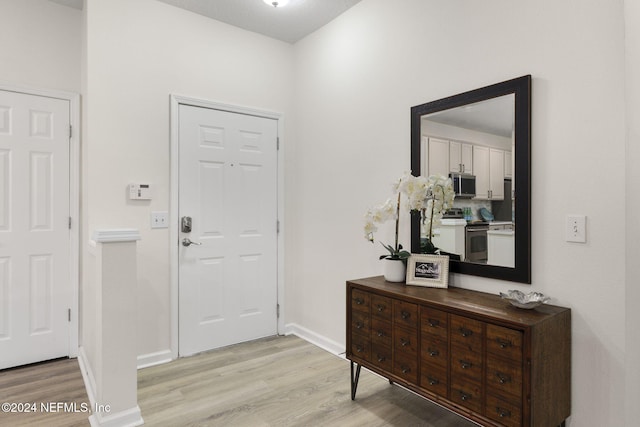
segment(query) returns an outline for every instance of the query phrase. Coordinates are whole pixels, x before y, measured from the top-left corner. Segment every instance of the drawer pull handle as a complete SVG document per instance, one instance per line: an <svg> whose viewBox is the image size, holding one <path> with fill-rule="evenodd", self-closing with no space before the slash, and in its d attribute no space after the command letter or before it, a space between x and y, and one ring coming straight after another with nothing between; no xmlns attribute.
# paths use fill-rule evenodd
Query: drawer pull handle
<svg viewBox="0 0 640 427"><path fill-rule="evenodd" d="M508 410L498 407L496 407L496 410L499 417L503 418L507 417L511 417L511 412Z"/></svg>
<svg viewBox="0 0 640 427"><path fill-rule="evenodd" d="M356 352L360 353L363 352L363 347L359 345L356 345Z"/></svg>
<svg viewBox="0 0 640 427"><path fill-rule="evenodd" d="M377 307L378 312L383 312L386 308L386 306L381 304L378 304Z"/></svg>
<svg viewBox="0 0 640 427"><path fill-rule="evenodd" d="M361 322L356 322L356 329L362 329L363 325Z"/></svg>
<svg viewBox="0 0 640 427"><path fill-rule="evenodd" d="M496 338L497 343L499 344L500 348L504 349L513 346L512 342L508 340L503 340L499 338Z"/></svg>
<svg viewBox="0 0 640 427"><path fill-rule="evenodd" d="M379 355L378 353L377 358L378 362L382 362L386 361L386 357L382 355Z"/></svg>
<svg viewBox="0 0 640 427"><path fill-rule="evenodd" d="M460 365L462 369L468 369L472 367L473 366L471 362L463 360L460 360Z"/></svg>
<svg viewBox="0 0 640 427"><path fill-rule="evenodd" d="M429 385L434 386L439 384L439 380L430 376L428 376L428 379Z"/></svg>
<svg viewBox="0 0 640 427"><path fill-rule="evenodd" d="M409 319L410 317L410 313L406 311L403 310L401 313L401 318L405 320Z"/></svg>
<svg viewBox="0 0 640 427"><path fill-rule="evenodd" d="M377 336L379 337L383 337L385 335L383 330L378 330L377 332Z"/></svg>
<svg viewBox="0 0 640 427"><path fill-rule="evenodd" d="M503 384L509 383L511 382L511 378L510 376L500 372L496 372L496 376L498 377L500 383Z"/></svg>
<svg viewBox="0 0 640 427"><path fill-rule="evenodd" d="M402 338L400 338L401 346L404 347L411 344L410 341L411 340L406 340Z"/></svg>
<svg viewBox="0 0 640 427"><path fill-rule="evenodd" d="M466 401L471 399L471 395L469 395L465 393L462 391L460 391L460 397L462 401Z"/></svg>
<svg viewBox="0 0 640 427"><path fill-rule="evenodd" d="M438 327L440 325L440 321L436 319L428 319L428 325L431 327Z"/></svg>
<svg viewBox="0 0 640 427"><path fill-rule="evenodd" d="M439 351L437 349L433 349L433 350L429 348L428 351L429 356L434 357L439 355Z"/></svg>
<svg viewBox="0 0 640 427"><path fill-rule="evenodd" d="M362 305L364 303L364 299L359 297L356 297L355 299L355 303L358 305Z"/></svg>
<svg viewBox="0 0 640 427"><path fill-rule="evenodd" d="M404 365L401 369L403 374L406 374L412 371L411 370L409 367L404 367Z"/></svg>
<svg viewBox="0 0 640 427"><path fill-rule="evenodd" d="M467 337L473 335L473 331L465 328L460 326L459 331L463 337Z"/></svg>

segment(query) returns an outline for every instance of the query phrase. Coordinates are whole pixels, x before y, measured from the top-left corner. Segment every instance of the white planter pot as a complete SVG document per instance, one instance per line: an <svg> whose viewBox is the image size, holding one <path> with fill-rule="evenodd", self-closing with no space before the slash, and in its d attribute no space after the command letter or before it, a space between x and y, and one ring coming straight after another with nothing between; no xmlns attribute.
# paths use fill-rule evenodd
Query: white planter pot
<svg viewBox="0 0 640 427"><path fill-rule="evenodd" d="M404 262L400 260L387 259L383 259L384 267L384 277L386 281L393 282L404 282L406 274L406 266Z"/></svg>

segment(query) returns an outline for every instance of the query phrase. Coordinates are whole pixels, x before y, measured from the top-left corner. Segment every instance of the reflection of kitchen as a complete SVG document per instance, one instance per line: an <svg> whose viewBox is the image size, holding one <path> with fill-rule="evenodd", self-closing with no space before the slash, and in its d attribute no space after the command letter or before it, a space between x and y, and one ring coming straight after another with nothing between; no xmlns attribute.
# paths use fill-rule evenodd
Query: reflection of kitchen
<svg viewBox="0 0 640 427"><path fill-rule="evenodd" d="M504 200L479 200L459 198L454 201L454 207L445 213L440 227L434 231L433 242L435 246L446 252L460 255L461 259L470 262L510 267L514 267L514 237L515 233L512 215L511 180L507 179L503 182L506 196Z"/></svg>
<svg viewBox="0 0 640 427"><path fill-rule="evenodd" d="M433 117L422 119L422 144L421 151L425 157L421 163L428 169L422 171L423 175L440 174L453 178L456 195L453 208L446 212L442 220L442 225L433 232L433 244L445 252L459 255L463 261L509 267L514 267L514 242L515 238L514 195L515 182L513 172L513 153L512 122L508 123L507 128L499 131L463 129L459 126L435 122Z"/></svg>

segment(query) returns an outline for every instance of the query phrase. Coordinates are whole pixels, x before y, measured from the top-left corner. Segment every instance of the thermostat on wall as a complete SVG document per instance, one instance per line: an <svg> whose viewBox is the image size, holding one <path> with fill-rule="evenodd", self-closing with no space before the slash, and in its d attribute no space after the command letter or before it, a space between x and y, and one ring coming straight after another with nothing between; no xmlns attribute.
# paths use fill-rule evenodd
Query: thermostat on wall
<svg viewBox="0 0 640 427"><path fill-rule="evenodd" d="M133 184L129 184L129 200L151 200L151 184L135 184L131 183Z"/></svg>

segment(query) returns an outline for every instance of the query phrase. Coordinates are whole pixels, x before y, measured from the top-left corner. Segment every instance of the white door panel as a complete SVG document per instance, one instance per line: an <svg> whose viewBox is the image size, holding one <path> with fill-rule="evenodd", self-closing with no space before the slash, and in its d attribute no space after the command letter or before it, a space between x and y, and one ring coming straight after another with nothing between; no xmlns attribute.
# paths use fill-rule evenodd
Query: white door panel
<svg viewBox="0 0 640 427"><path fill-rule="evenodd" d="M69 325L67 312L70 307L71 293L69 275L70 236L68 227L69 205L69 101L5 91L0 91L0 369L69 355Z"/></svg>
<svg viewBox="0 0 640 427"><path fill-rule="evenodd" d="M180 240L187 238L197 243L187 247L180 245L179 260L179 339L180 355L186 355L277 333L277 236L276 231L277 209L277 120L192 106L179 105L179 215L192 217L192 229L190 233L180 232Z"/></svg>

